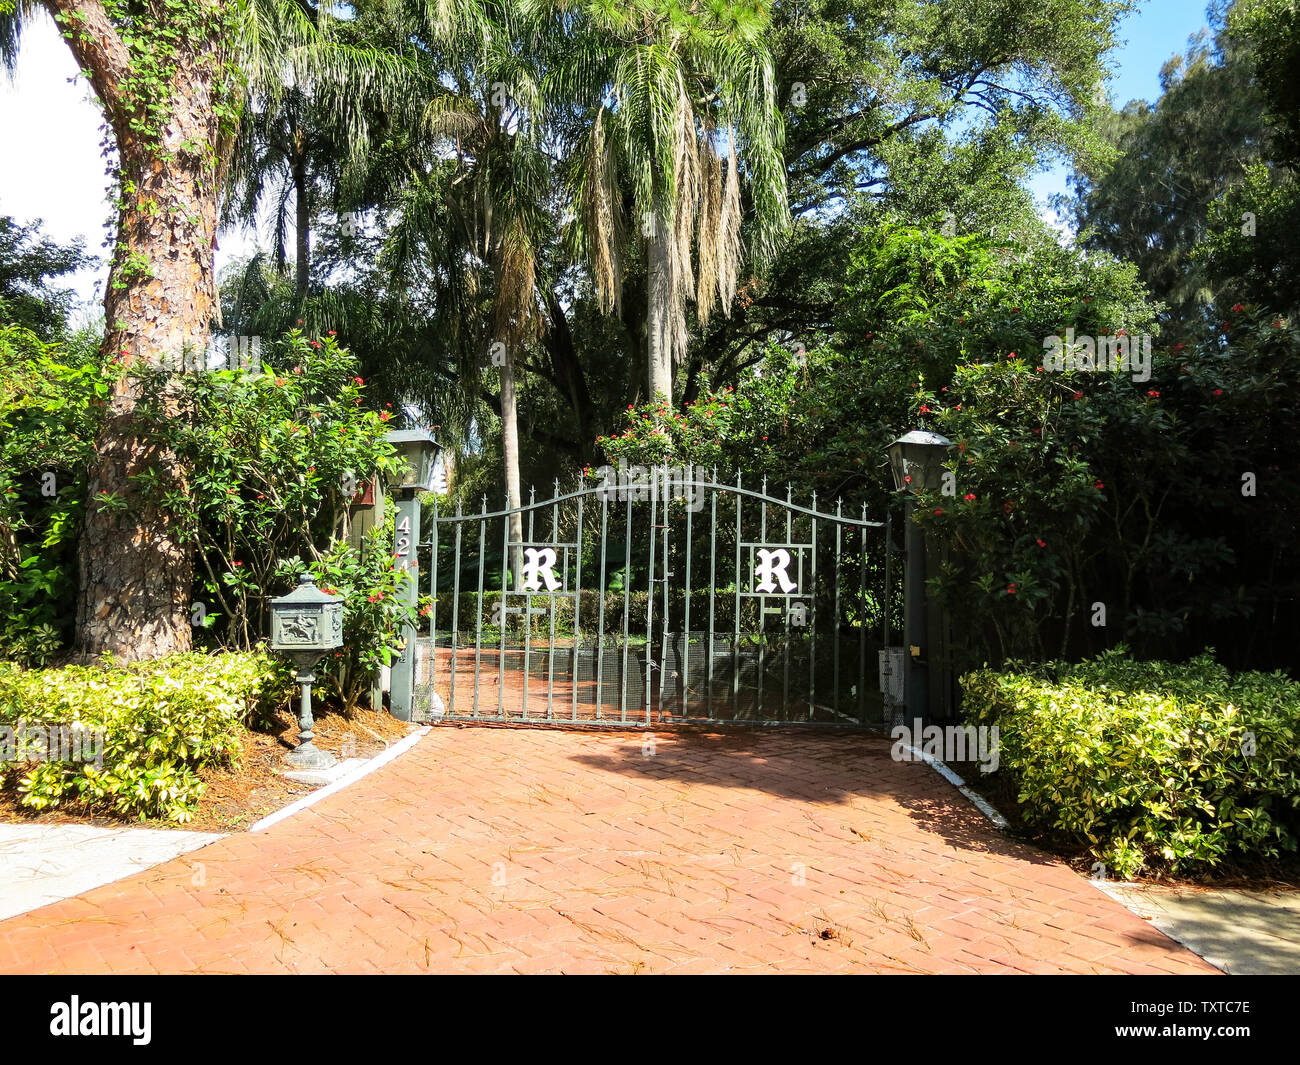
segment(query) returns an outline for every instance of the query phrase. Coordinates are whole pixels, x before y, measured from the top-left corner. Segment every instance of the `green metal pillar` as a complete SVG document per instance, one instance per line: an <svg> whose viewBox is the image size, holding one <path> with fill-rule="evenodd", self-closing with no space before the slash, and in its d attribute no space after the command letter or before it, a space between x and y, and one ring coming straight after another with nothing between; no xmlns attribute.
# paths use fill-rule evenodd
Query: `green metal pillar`
<svg viewBox="0 0 1300 1065"><path fill-rule="evenodd" d="M396 524L394 550L396 567L406 570L410 579L404 584L403 595L413 606L418 600L419 590L418 547L420 530L420 504L413 491L403 490L396 504ZM400 721L412 721L414 709L413 704L417 641L417 631L415 625L409 624L404 627L402 635L404 645L401 655L391 667L390 697L390 713Z"/></svg>

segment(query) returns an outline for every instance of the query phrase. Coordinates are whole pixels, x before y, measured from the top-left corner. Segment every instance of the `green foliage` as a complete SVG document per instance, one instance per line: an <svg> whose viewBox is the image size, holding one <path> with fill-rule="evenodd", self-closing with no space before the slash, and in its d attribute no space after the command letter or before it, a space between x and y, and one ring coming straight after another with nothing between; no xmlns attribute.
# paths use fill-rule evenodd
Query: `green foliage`
<svg viewBox="0 0 1300 1065"><path fill-rule="evenodd" d="M428 598L412 603L408 598L410 576L407 570L397 568L394 553L394 517L391 504L386 522L364 535L359 550L342 540L336 542L309 568L296 557L283 564L278 577L295 579L308 568L323 591L344 596L344 646L327 657L317 671L333 691L345 713L350 713L384 666L389 666L401 651L400 637L405 625L417 625L419 613L429 613Z"/></svg>
<svg viewBox="0 0 1300 1065"><path fill-rule="evenodd" d="M1043 351L959 370L950 387L916 392L914 411L956 444L949 461L949 490L924 494L917 516L939 543L951 545L930 588L962 624L971 663L984 659L1076 654L1124 641L1148 656L1178 648L1186 654L1212 641L1234 662L1259 661L1275 666L1295 661L1289 637L1300 570L1292 551L1300 464L1287 442L1300 428L1300 362L1296 357L1300 337L1289 321L1236 304L1216 331L1194 345L1155 346L1151 380L1137 381L1123 371L1048 373L1032 364ZM1248 621L1262 612L1275 619L1275 630L1250 633Z"/></svg>
<svg viewBox="0 0 1300 1065"><path fill-rule="evenodd" d="M76 591L75 540L84 503L85 467L108 386L92 353L44 341L22 326L0 324L0 656L40 665L61 648L68 634Z"/></svg>
<svg viewBox="0 0 1300 1065"><path fill-rule="evenodd" d="M207 766L232 764L239 754L245 722L283 702L290 695L289 677L282 663L263 653L206 655L194 653L123 667L110 664L29 671L9 663L0 663L0 727L62 726L75 730L104 730L93 760L20 762L0 767L0 786L15 792L21 804L38 811L72 803L141 819L156 817L180 823L188 821L205 788L198 771Z"/></svg>
<svg viewBox="0 0 1300 1065"><path fill-rule="evenodd" d="M1202 304L1218 295L1222 280L1207 270L1194 250L1207 233L1207 210L1214 201L1243 179L1247 167L1258 161L1267 140L1262 98L1252 73L1252 44L1225 31L1223 20L1211 10L1212 38L1202 35L1192 41L1185 55L1173 57L1161 71L1161 95L1153 106L1137 100L1098 121L1099 134L1114 146L1107 159L1075 166L1073 210L1083 246L1107 251L1138 267L1142 281L1169 309L1165 317L1179 335L1197 325Z"/></svg>
<svg viewBox="0 0 1300 1065"><path fill-rule="evenodd" d="M94 261L84 254L81 244L60 245L51 239L39 236L40 222L24 226L9 217L0 216L0 324L10 323L30 329L47 342L64 334L74 295L72 290L56 288L51 281L89 265Z"/></svg>
<svg viewBox="0 0 1300 1065"><path fill-rule="evenodd" d="M1239 0L1229 15L1229 24L1235 37L1251 50L1256 79L1267 108L1281 158L1293 167L1300 165L1300 87L1294 74L1300 62L1300 12L1292 0Z"/></svg>
<svg viewBox="0 0 1300 1065"><path fill-rule="evenodd" d="M160 374L150 381L141 408L150 411L159 435L178 457L185 472L184 483L170 483L144 473L138 479L147 495L176 515L179 536L198 550L205 613L226 645L248 650L266 633L266 600L279 588L287 591L282 562L294 557L317 561L345 524L349 495L374 474L394 469L394 449L383 440L390 414L363 407L364 380L355 375L355 362L330 335L316 341L295 330L267 359L263 372L225 371L184 375L175 396L170 377Z"/></svg>
<svg viewBox="0 0 1300 1065"><path fill-rule="evenodd" d="M1025 821L1070 845L1084 847L1119 877L1165 868L1179 874L1204 871L1232 861L1275 858L1295 851L1300 830L1300 755L1296 744L1300 723L1300 685L1281 674L1243 673L1233 676L1207 653L1183 665L1133 661L1122 648L1073 666L1054 661L1026 670L976 671L961 678L970 720L999 728L1001 772L1012 777Z"/></svg>
<svg viewBox="0 0 1300 1065"><path fill-rule="evenodd" d="M1207 238L1195 249L1195 257L1214 281L1221 307L1242 301L1292 314L1300 307L1300 258L1293 235L1300 229L1300 184L1287 170L1262 164L1251 167L1241 180L1210 206Z"/></svg>

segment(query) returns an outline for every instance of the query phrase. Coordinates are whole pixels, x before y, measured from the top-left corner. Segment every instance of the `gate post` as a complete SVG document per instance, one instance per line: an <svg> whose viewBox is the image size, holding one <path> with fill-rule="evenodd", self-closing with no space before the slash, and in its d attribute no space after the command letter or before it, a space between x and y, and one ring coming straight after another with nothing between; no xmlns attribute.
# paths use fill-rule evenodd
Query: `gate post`
<svg viewBox="0 0 1300 1065"><path fill-rule="evenodd" d="M905 518L904 645L907 650L904 656L905 669L904 696L909 726L914 720L928 717L930 708L927 669L929 654L925 585L926 575L925 541L924 532L914 519L914 497L910 492L905 499Z"/></svg>
<svg viewBox="0 0 1300 1065"><path fill-rule="evenodd" d="M418 549L421 507L414 490L403 489L396 505L396 523L394 549L395 563L410 576L401 593L407 602L414 604L418 601L419 588ZM392 716L401 721L411 721L413 714L413 699L417 642L417 631L415 625L409 623L403 627L402 637L404 644L401 655L391 668L390 709Z"/></svg>
<svg viewBox="0 0 1300 1065"><path fill-rule="evenodd" d="M938 633L927 621L926 568L926 540L923 529L914 521L915 500L918 492L943 490L944 456L953 443L939 434L923 430L913 430L891 443L887 448L895 489L905 493L905 544L906 554L904 588L905 704L909 720L928 719L934 716L928 672L937 648L930 643L930 635Z"/></svg>

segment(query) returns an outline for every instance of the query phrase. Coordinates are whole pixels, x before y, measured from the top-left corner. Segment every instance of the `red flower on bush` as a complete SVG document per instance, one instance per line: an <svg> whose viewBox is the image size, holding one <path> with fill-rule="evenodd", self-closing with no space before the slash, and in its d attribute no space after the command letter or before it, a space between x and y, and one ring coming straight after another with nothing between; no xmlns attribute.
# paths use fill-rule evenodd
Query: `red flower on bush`
<svg viewBox="0 0 1300 1065"><path fill-rule="evenodd" d="M1016 585L1013 583L1007 586L1006 593L1012 595L1016 594Z"/></svg>
<svg viewBox="0 0 1300 1065"><path fill-rule="evenodd" d="M973 493L968 493L963 497L965 501L973 501L976 499L976 495Z"/></svg>
<svg viewBox="0 0 1300 1065"><path fill-rule="evenodd" d="M1104 487L1104 483L1099 480L1097 480L1094 485L1094 488L1098 490L1103 490L1105 486Z"/></svg>
<svg viewBox="0 0 1300 1065"><path fill-rule="evenodd" d="M385 422L391 419L391 415L388 411L384 411L379 414L380 420Z"/></svg>
<svg viewBox="0 0 1300 1065"><path fill-rule="evenodd" d="M936 515L942 515L945 511L941 508L937 508L932 512Z"/></svg>
<svg viewBox="0 0 1300 1065"><path fill-rule="evenodd" d="M1045 541L1038 537L1036 540L1037 545L1041 548L1047 547Z"/></svg>
<svg viewBox="0 0 1300 1065"><path fill-rule="evenodd" d="M1244 305L1240 303L1235 303L1237 304L1232 305L1231 310L1234 313L1238 313L1246 309Z"/></svg>
<svg viewBox="0 0 1300 1065"><path fill-rule="evenodd" d="M1083 393L1079 391L1074 391L1073 396L1074 400L1081 400L1083 397Z"/></svg>
<svg viewBox="0 0 1300 1065"><path fill-rule="evenodd" d="M1223 395L1223 391L1220 387L1213 390L1212 395L1217 397Z"/></svg>
<svg viewBox="0 0 1300 1065"><path fill-rule="evenodd" d="M920 413L925 414L932 412L928 405L923 404L920 408Z"/></svg>
<svg viewBox="0 0 1300 1065"><path fill-rule="evenodd" d="M1149 390L1146 394L1150 397L1157 398L1160 396L1160 392L1157 390Z"/></svg>

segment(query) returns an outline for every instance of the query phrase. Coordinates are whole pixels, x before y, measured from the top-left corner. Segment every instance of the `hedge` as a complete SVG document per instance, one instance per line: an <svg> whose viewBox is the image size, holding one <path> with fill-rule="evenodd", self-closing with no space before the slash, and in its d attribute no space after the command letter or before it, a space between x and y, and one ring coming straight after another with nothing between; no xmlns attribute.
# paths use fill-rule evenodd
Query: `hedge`
<svg viewBox="0 0 1300 1065"><path fill-rule="evenodd" d="M1296 850L1300 829L1300 757L1295 740L1300 726L1300 684L1279 673L1230 673L1207 653L1184 664L1135 661L1123 647L1079 664L1052 662L1002 671L978 670L963 676L964 705L972 721L999 727L1001 774L1011 776L1024 821L1069 845L1082 846L1120 878L1159 868L1180 874L1210 869L1228 860L1275 858Z"/></svg>
<svg viewBox="0 0 1300 1065"><path fill-rule="evenodd" d="M0 747L0 788L15 794L21 805L39 810L72 801L140 818L159 817L182 823L188 821L205 787L197 772L204 766L235 763L244 728L252 716L265 713L290 693L284 665L263 652L211 654L188 653L128 666L106 664L55 669L29 669L0 661ZM26 736L26 750L17 751L18 739Z"/></svg>

